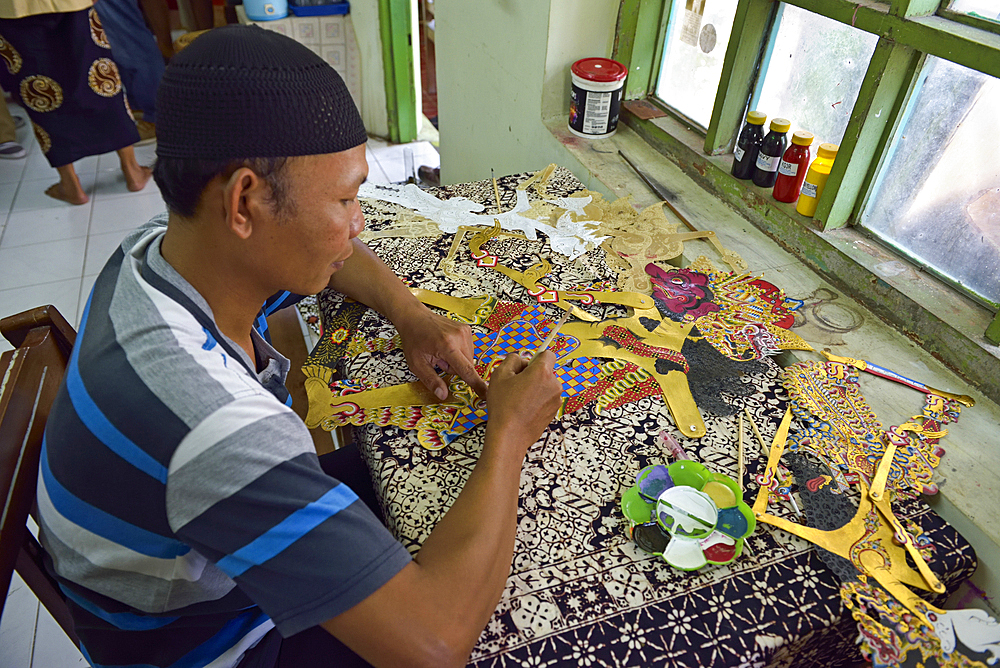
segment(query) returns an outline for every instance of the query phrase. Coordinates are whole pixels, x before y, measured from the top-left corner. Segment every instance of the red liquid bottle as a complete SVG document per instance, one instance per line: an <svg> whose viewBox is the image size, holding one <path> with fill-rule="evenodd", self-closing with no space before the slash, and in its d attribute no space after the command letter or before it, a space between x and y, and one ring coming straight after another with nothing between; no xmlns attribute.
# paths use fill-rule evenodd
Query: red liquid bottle
<svg viewBox="0 0 1000 668"><path fill-rule="evenodd" d="M773 190L773 197L780 202L792 203L796 201L807 172L811 156L809 147L813 141L814 137L812 133L804 131L796 131L792 138L792 144L785 152L779 164L777 178Z"/></svg>

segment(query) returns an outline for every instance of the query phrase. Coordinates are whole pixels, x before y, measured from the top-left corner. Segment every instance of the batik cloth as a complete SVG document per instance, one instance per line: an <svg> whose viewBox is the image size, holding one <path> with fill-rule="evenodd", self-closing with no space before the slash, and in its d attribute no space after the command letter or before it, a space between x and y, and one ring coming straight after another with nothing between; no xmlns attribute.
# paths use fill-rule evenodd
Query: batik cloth
<svg viewBox="0 0 1000 668"><path fill-rule="evenodd" d="M557 420L529 450L522 470L513 565L499 604L473 650L470 665L480 668L693 666L716 668L735 666L815 668L851 667L862 661L857 649L858 626L841 602L841 582L810 543L760 523L746 543L750 549L732 563L686 573L643 551L629 539L619 500L645 466L670 462L656 435L668 428L691 456L716 472L736 476L738 414L722 415L746 407L770 443L789 402L771 357L736 364L701 340L704 351L683 351L690 365L688 377L705 421L707 436L693 441L679 433L661 396L601 407L595 400ZM369 466L388 527L413 554L457 497L480 455L485 431L481 425L437 451L420 447L415 431L371 424L352 428ZM489 295L527 305L538 304L525 289L495 270L479 267L465 254L453 269L441 266L455 235L411 239L390 236L410 212L395 204L362 201L368 229L382 236L369 244L399 276L412 285L459 297ZM328 291L299 304L308 321L323 324L323 336L307 363L325 365L349 382L370 379L386 386L414 380L399 349L390 343L396 331L382 316ZM519 272L546 257L555 265L543 283L553 289L567 289L615 278L601 248L568 263L555 260L547 240L493 239L487 250ZM971 573L976 559L967 542L918 498L894 509L900 518L917 524L936 548L928 562L950 590ZM463 195L495 211L495 196L490 180L432 189L441 200ZM754 499L766 462L758 448L748 446L744 498ZM584 188L569 171L557 168L546 184L546 197L566 197ZM531 174L498 178L502 211L515 206L515 187ZM773 500L769 512L800 522L790 503ZM585 307L604 318L625 316L620 306ZM350 345L356 335L364 343L386 341L353 355ZM715 405L698 398L715 393ZM473 276L476 286L453 275ZM743 442L754 443L748 425Z"/></svg>
<svg viewBox="0 0 1000 668"><path fill-rule="evenodd" d="M117 64L112 58L110 44L95 10L91 8L72 12L41 14L14 19L0 19L0 85L21 101L31 120L40 146L51 166L58 167L72 163L82 158L122 149L139 141L139 136L128 105Z"/></svg>

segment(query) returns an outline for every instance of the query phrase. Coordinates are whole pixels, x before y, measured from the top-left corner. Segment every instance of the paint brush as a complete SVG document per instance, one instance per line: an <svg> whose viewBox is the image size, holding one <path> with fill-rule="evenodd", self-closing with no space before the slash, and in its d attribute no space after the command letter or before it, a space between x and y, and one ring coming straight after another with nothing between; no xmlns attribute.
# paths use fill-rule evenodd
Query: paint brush
<svg viewBox="0 0 1000 668"><path fill-rule="evenodd" d="M750 414L748 409L744 407L744 412L746 415L747 419L750 423L752 430L760 446L762 452L765 458L769 455L769 449L766 445L761 435L755 422Z"/></svg>
<svg viewBox="0 0 1000 668"><path fill-rule="evenodd" d="M553 328L541 344L536 348L531 357L532 361L539 356L539 355L547 350L549 346L555 338L562 325L566 323L570 315L568 311L554 324Z"/></svg>
<svg viewBox="0 0 1000 668"><path fill-rule="evenodd" d="M666 430L662 430L658 436L658 440L661 446L666 447L674 458L678 460L690 460L691 458L673 436Z"/></svg>

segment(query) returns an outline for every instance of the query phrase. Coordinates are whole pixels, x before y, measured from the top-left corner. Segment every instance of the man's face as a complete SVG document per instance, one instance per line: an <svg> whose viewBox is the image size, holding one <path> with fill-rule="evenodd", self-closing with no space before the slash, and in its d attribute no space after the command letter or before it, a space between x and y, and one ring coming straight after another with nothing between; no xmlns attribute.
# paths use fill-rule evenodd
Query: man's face
<svg viewBox="0 0 1000 668"><path fill-rule="evenodd" d="M357 196L360 185L367 177L368 170L364 144L339 153L301 157L290 160L283 173L287 188L286 205L282 210L276 211L266 227L268 260L278 287L299 294L314 294L326 287L333 273L340 269L353 250L351 240L363 231L364 219Z"/></svg>

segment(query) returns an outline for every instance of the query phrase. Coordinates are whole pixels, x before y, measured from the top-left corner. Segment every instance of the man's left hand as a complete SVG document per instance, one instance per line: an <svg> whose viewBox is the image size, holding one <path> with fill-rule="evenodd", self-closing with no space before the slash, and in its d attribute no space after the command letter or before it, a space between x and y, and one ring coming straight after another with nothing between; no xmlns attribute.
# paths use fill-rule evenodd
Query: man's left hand
<svg viewBox="0 0 1000 668"><path fill-rule="evenodd" d="M396 325L401 337L402 349L410 369L428 389L444 402L448 395L447 385L434 368L454 373L464 380L480 396L485 398L487 387L485 381L479 376L474 367L473 340L471 329L467 326L436 314L422 305Z"/></svg>

